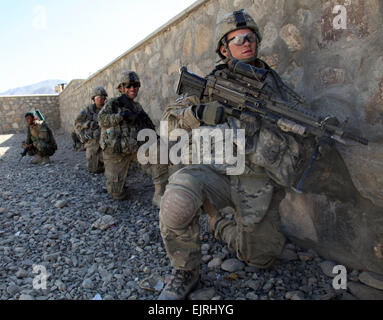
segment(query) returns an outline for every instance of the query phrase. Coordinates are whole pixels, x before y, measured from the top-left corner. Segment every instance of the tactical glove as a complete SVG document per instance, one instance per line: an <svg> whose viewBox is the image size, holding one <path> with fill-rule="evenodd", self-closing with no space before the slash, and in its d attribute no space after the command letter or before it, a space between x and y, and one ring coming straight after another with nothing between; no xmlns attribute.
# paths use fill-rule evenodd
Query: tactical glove
<svg viewBox="0 0 383 320"><path fill-rule="evenodd" d="M193 106L193 111L197 119L203 122L208 125L216 125L223 122L224 116L224 108L218 101L214 101L209 103L196 105L197 106Z"/></svg>

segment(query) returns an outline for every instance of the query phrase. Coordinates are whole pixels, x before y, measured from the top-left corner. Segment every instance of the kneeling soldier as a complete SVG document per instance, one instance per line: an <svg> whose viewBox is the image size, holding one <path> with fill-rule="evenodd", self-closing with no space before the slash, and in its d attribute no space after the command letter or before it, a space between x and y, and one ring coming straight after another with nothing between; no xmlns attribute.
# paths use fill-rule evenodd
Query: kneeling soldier
<svg viewBox="0 0 383 320"><path fill-rule="evenodd" d="M101 130L101 135L100 144L103 151L107 189L108 193L115 199L119 200L123 200L127 198L127 191L124 187L130 164L132 160L137 161L137 152L140 145L137 139L138 132L143 129L155 129L154 125L139 103L133 100L137 97L141 84L138 75L132 71L127 71L122 73L118 85L122 93L119 97L109 100L99 114L98 119ZM168 174L167 165L151 165L152 178L155 188L155 193L153 199L153 204L159 206L160 200L165 188L167 182Z"/></svg>
<svg viewBox="0 0 383 320"><path fill-rule="evenodd" d="M98 123L98 116L99 112L103 107L108 96L106 90L102 87L95 87L91 98L94 103L89 105L81 110L81 111L75 120L75 128L81 142L83 143L86 150L86 162L89 173L100 173L104 172L104 165L102 151L100 147L100 134L101 130Z"/></svg>
<svg viewBox="0 0 383 320"><path fill-rule="evenodd" d="M42 114L38 111L31 111L25 114L26 122L28 126L27 133L27 140L22 142L22 146L27 152L28 156L34 156L34 159L30 162L33 164L40 164L44 165L50 162L50 158L49 157L53 155L57 149L57 145L52 132L45 121L42 116L41 116L42 120L37 120L37 112L41 115Z"/></svg>

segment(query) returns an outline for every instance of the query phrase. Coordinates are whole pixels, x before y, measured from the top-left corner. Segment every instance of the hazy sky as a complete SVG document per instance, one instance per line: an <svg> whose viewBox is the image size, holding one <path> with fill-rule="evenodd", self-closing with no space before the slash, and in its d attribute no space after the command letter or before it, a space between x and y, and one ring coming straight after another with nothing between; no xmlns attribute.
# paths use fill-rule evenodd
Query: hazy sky
<svg viewBox="0 0 383 320"><path fill-rule="evenodd" d="M195 2L194 0L61 0L0 0L0 92L50 79L61 79L68 82L72 79L85 78L102 68Z"/></svg>

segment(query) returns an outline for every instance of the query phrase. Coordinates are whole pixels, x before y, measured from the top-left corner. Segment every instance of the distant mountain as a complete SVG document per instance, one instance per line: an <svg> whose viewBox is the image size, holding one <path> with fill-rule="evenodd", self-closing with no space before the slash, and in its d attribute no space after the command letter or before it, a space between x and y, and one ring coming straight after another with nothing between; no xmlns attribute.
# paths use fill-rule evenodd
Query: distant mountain
<svg viewBox="0 0 383 320"><path fill-rule="evenodd" d="M55 85L65 83L65 81L61 80L47 80L34 84L14 89L10 89L4 92L0 93L0 95L20 95L41 94L55 94Z"/></svg>

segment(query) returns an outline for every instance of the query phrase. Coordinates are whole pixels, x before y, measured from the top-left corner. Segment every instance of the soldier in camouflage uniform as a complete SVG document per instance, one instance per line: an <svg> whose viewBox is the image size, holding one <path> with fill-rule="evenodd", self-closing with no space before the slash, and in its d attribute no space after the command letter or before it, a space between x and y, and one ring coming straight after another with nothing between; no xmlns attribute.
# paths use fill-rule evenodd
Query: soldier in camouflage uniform
<svg viewBox="0 0 383 320"><path fill-rule="evenodd" d="M124 187L129 168L131 161L137 161L137 154L140 144L137 140L137 135L139 131L146 128L155 129L154 125L139 103L134 101L141 85L138 75L132 71L126 71L121 74L119 83L117 88L121 88L123 94L116 98L109 100L99 114L98 119L101 129L101 135L100 144L103 151L107 189L108 193L115 199L120 200L126 199L128 190ZM158 207L166 185L168 177L167 165L151 165L153 183L155 187L155 191L152 203Z"/></svg>
<svg viewBox="0 0 383 320"><path fill-rule="evenodd" d="M169 122L169 131L179 128L190 130L203 126L224 129L245 129L246 146L245 171L242 175L227 175L222 166L212 165L193 165L182 168L171 176L161 203L160 212L160 229L167 253L176 274L163 290L158 299L171 300L184 299L198 285L201 255L200 250L200 231L199 218L202 211L208 215L209 230L214 234L215 238L227 244L229 249L235 253L237 257L248 265L258 268L270 268L282 251L285 243L285 238L280 231L280 220L278 207L285 191L280 187L289 185L301 152L300 146L292 136L283 134L276 129L271 128L261 121L250 120L244 121L226 115L220 103L216 101L200 101L196 96L188 96L167 107L163 118ZM217 66L213 72L228 70L228 66L234 58L242 62L270 70L271 75L269 81L270 88L283 99L287 99L283 91L284 86L278 75L263 61L257 58L261 37L258 27L252 17L241 9L227 15L218 23L216 39L217 51L224 63ZM233 207L235 211L234 219L227 219L217 211L226 207Z"/></svg>
<svg viewBox="0 0 383 320"><path fill-rule="evenodd" d="M91 99L92 99L93 103L82 109L75 120L75 129L79 138L86 150L86 162L89 173L100 173L104 172L104 165L102 151L99 143L101 130L98 124L98 116L99 112L103 107L108 96L106 90L102 87L95 87L93 91Z"/></svg>
<svg viewBox="0 0 383 320"><path fill-rule="evenodd" d="M27 154L30 156L34 156L34 159L30 162L33 164L39 164L43 165L51 162L49 157L53 155L57 149L57 145L52 132L45 121L41 120L37 120L35 112L29 112L25 114L26 122L28 126L27 133L27 140L22 142L22 147L27 150Z"/></svg>

